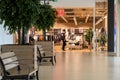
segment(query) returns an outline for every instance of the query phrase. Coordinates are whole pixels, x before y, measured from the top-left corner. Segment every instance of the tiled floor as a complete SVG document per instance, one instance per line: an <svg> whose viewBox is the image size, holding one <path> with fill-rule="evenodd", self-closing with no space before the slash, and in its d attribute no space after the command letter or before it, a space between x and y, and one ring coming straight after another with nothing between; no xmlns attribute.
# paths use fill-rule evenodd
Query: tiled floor
<svg viewBox="0 0 120 80"><path fill-rule="evenodd" d="M64 52L60 51L62 52L57 52L56 56L57 60L57 61L56 65L52 66L51 63L44 63L41 65L40 66L39 74L40 80L120 80L120 57L111 56L107 56L106 53L90 53L82 51L83 52L79 51L68 51Z"/></svg>

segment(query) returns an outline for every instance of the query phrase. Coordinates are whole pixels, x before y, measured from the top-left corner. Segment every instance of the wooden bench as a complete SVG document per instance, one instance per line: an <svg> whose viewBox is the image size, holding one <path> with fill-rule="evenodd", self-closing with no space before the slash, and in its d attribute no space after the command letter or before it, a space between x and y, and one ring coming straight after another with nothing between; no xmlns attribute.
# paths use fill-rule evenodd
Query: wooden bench
<svg viewBox="0 0 120 80"><path fill-rule="evenodd" d="M19 80L17 79L21 80L25 80L23 79L28 80L32 80L30 79L36 80L34 79L39 80L38 77L38 68L35 69L30 67L29 65L31 64L27 63L29 64L22 64L20 61L22 60L19 60L14 52L4 52L6 53L1 53L0 56L0 68L1 74L0 74L2 78L2 80L17 80L15 79ZM29 60L27 59L23 59L23 61ZM34 59L31 59L32 62L34 62Z"/></svg>
<svg viewBox="0 0 120 80"><path fill-rule="evenodd" d="M43 47L41 46L43 45L38 45L37 48L38 56L37 56L40 63L41 63L43 59L47 58L48 59L49 58L51 63L52 63L53 66L56 62L56 57L54 53L49 51L45 51ZM47 47L47 49L48 49L48 48ZM49 48L49 50L50 50L50 49Z"/></svg>

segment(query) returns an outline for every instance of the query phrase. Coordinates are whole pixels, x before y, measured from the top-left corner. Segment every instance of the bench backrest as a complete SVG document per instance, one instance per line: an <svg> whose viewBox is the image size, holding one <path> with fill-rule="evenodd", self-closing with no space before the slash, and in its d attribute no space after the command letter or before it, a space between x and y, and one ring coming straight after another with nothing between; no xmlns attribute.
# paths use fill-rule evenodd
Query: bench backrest
<svg viewBox="0 0 120 80"><path fill-rule="evenodd" d="M46 56L47 55L54 55L54 42L52 41L40 41L35 43L38 45L41 45Z"/></svg>
<svg viewBox="0 0 120 80"><path fill-rule="evenodd" d="M19 61L20 64L29 64L29 65L31 69L34 68L34 64L36 64L32 61L30 60L33 60L35 56L35 45L3 45L1 46L2 50L2 53L6 52L10 52L13 51L17 57ZM28 59L26 60L24 62L24 59Z"/></svg>
<svg viewBox="0 0 120 80"><path fill-rule="evenodd" d="M38 45L37 47L37 51L38 50L40 54L44 54L46 52L42 49L44 48L40 45Z"/></svg>
<svg viewBox="0 0 120 80"><path fill-rule="evenodd" d="M14 52L8 52L0 54L0 66L4 75L5 75L7 70L9 70L18 66L19 64L17 57Z"/></svg>

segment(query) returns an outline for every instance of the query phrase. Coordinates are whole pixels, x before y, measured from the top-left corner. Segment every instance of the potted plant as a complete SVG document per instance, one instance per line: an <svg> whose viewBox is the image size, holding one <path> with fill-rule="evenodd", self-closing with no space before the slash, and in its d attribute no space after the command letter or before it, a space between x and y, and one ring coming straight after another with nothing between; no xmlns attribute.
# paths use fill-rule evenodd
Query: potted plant
<svg viewBox="0 0 120 80"><path fill-rule="evenodd" d="M88 48L91 49L92 45L93 32L91 28L89 28L86 33L85 38L85 39L88 43Z"/></svg>
<svg viewBox="0 0 120 80"><path fill-rule="evenodd" d="M104 28L101 28L100 39L99 40L101 47L102 52L104 49L104 48L106 41L106 33Z"/></svg>

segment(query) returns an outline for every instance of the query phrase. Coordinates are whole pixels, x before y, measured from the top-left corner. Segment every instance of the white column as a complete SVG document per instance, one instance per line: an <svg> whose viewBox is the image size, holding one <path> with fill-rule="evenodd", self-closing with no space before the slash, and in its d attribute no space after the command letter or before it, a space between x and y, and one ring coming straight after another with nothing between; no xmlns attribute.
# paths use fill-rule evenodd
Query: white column
<svg viewBox="0 0 120 80"><path fill-rule="evenodd" d="M93 13L93 52L96 52L96 37L95 24L95 15L96 9L95 11L96 6L95 8L96 2L96 0L94 0Z"/></svg>
<svg viewBox="0 0 120 80"><path fill-rule="evenodd" d="M1 53L1 44L0 46L0 55Z"/></svg>
<svg viewBox="0 0 120 80"><path fill-rule="evenodd" d="M116 36L117 41L117 45L116 43L117 47L117 51L115 52L117 52L117 56L120 56L120 0L115 0L115 2L116 6L115 4L116 9L115 7L116 15L116 23L115 21L116 25L116 30L117 38Z"/></svg>
<svg viewBox="0 0 120 80"><path fill-rule="evenodd" d="M108 33L108 15L106 15L105 18L105 29L107 35Z"/></svg>

